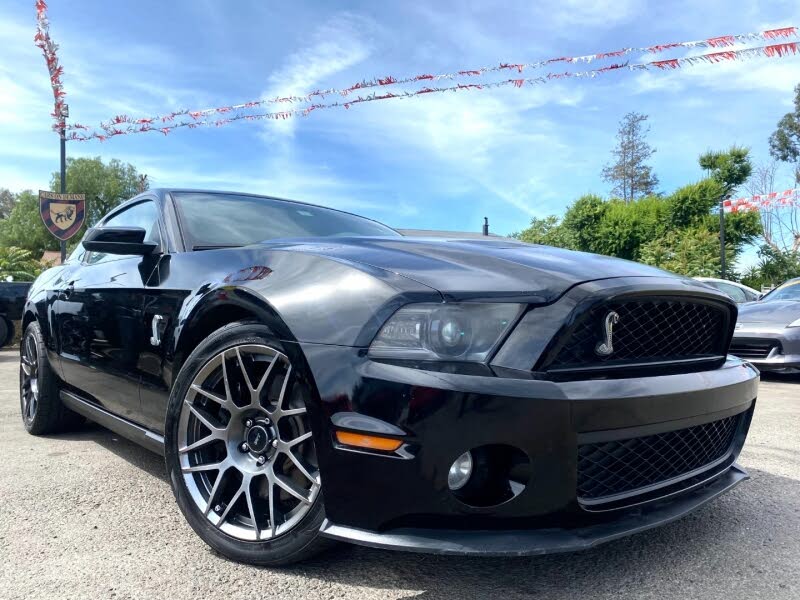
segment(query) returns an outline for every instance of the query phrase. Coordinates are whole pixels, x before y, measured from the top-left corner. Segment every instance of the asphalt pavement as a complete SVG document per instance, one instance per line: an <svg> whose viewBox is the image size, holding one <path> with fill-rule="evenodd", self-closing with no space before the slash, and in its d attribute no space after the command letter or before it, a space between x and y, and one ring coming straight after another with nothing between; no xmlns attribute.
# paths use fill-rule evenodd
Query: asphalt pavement
<svg viewBox="0 0 800 600"><path fill-rule="evenodd" d="M671 599L675 598L800 599L800 378L775 378L763 381L752 428L740 461L753 477L733 491L678 522L581 553L530 558L502 559L442 557L372 550L342 544L310 562L284 569L256 568L230 562L208 549L184 521L169 489L162 459L97 426L88 425L78 433L39 438L28 435L22 426L19 407L17 352L0 350L0 599L60 598L225 599L324 598L558 598Z"/></svg>

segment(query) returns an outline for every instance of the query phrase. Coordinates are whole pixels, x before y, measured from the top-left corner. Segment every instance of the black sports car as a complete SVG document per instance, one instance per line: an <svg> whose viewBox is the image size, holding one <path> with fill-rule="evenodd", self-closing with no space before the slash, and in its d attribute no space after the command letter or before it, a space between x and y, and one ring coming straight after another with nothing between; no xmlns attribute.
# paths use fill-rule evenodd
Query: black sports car
<svg viewBox="0 0 800 600"><path fill-rule="evenodd" d="M412 239L371 220L317 206L253 195L185 190L151 190L118 207L88 233L64 265L48 270L36 281L26 302L20 373L22 417L29 433L44 434L67 428L84 416L164 455L177 502L191 526L213 548L234 559L263 565L301 560L334 539L384 548L460 554L524 555L582 549L679 518L748 478L734 462L745 440L757 394L758 371L727 353L738 310L728 297L702 284L631 262L505 240Z"/></svg>

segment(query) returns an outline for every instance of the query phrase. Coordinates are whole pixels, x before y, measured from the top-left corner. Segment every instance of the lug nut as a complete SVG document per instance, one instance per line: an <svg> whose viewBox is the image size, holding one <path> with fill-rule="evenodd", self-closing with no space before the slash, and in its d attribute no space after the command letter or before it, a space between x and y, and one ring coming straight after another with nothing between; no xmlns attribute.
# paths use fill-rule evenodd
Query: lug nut
<svg viewBox="0 0 800 600"><path fill-rule="evenodd" d="M263 465L266 461L266 457L262 455L258 457L257 462L259 465Z"/></svg>
<svg viewBox="0 0 800 600"><path fill-rule="evenodd" d="M274 441L273 439L272 446L273 448L277 448L279 443L277 439L275 439Z"/></svg>
<svg viewBox="0 0 800 600"><path fill-rule="evenodd" d="M214 511L218 513L222 511L222 506L218 504L214 507Z"/></svg>
<svg viewBox="0 0 800 600"><path fill-rule="evenodd" d="M268 417L264 419L264 423L265 425L269 425L270 424L270 420Z"/></svg>
<svg viewBox="0 0 800 600"><path fill-rule="evenodd" d="M242 443L240 447L241 451L243 452L247 452L249 449L249 447L247 443Z"/></svg>
<svg viewBox="0 0 800 600"><path fill-rule="evenodd" d="M252 427L253 423L254 422L250 419L247 419L244 424L248 428Z"/></svg>

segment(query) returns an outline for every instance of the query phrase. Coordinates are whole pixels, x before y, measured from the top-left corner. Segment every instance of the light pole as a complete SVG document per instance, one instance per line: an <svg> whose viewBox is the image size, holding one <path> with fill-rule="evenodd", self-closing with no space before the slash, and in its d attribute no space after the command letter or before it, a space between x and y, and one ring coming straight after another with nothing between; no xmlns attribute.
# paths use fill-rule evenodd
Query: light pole
<svg viewBox="0 0 800 600"><path fill-rule="evenodd" d="M69 115L69 110L68 105L64 104L62 111L63 124L60 133L60 191L62 194L66 193L66 120ZM61 263L63 264L66 259L66 240L60 240L60 247Z"/></svg>

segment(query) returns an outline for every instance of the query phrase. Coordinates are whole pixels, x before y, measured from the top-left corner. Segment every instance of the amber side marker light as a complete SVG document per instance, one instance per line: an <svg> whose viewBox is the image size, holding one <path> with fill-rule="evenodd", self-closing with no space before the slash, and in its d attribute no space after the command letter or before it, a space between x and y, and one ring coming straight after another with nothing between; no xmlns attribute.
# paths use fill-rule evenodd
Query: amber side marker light
<svg viewBox="0 0 800 600"><path fill-rule="evenodd" d="M395 451L404 443L400 440L370 435L341 431L336 431L336 437L338 442L344 445L383 451Z"/></svg>

